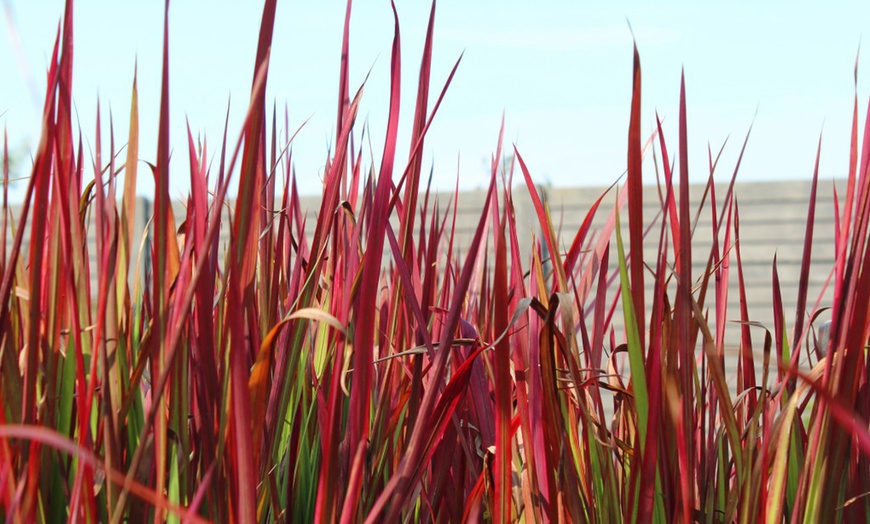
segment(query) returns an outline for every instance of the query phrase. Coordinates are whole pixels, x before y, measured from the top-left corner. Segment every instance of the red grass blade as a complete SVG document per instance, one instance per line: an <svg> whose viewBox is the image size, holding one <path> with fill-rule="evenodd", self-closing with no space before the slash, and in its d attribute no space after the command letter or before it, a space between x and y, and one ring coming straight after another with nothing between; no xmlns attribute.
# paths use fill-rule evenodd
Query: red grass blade
<svg viewBox="0 0 870 524"><path fill-rule="evenodd" d="M638 50L635 44L634 49L633 78L633 85L630 120L628 134L627 173L627 180L629 227L629 250L632 258L630 268L632 299L635 308L638 331L640 337L641 349L643 349L645 336L644 307L644 294L643 231L643 203L642 199L643 189L642 164L643 158L642 151L640 122L641 114L641 68Z"/></svg>
<svg viewBox="0 0 870 524"><path fill-rule="evenodd" d="M405 212L401 220L400 238L406 263L410 263L409 254L414 227L415 216L417 209L417 201L419 190L419 182L422 163L422 145L426 129L428 100L431 68L435 10L436 5L434 0L431 6L419 76L417 97L413 128L411 139L410 165L404 190L404 196Z"/></svg>
<svg viewBox="0 0 870 524"><path fill-rule="evenodd" d="M492 359L495 413L495 437L494 482L495 499L493 518L493 522L508 522L511 518L512 461L511 422L513 417L511 366L511 351L510 342L506 337L496 344ZM506 209L503 216L505 220L500 220L497 201L493 201L491 209L493 226L494 262L493 288L491 308L493 312L492 337L506 331L508 326L508 264L505 231L505 222L509 216ZM501 150L501 141L504 126L503 121L497 151ZM496 177L498 165L494 161L492 177ZM500 156L497 152L496 159Z"/></svg>
<svg viewBox="0 0 870 524"><path fill-rule="evenodd" d="M690 482L696 479L693 457L695 456L693 434L695 430L694 409L694 379L696 372L694 367L695 357L694 338L690 332L693 304L691 287L692 281L692 246L688 162L688 141L685 84L685 77L682 73L681 80L679 126L680 154L680 176L679 223L680 228L679 249L676 256L677 274L677 298L674 315L680 352L680 381L682 434L680 440L684 445L680 460L682 519L687 522L691 519L691 508L696 506ZM632 268L636 261L632 260Z"/></svg>
<svg viewBox="0 0 870 524"><path fill-rule="evenodd" d="M231 417L232 439L237 478L235 479L236 517L240 522L253 522L256 517L256 490L259 467L259 446L255 446L252 439L259 439L263 435L252 435L251 408L249 392L250 366L253 350L247 338L245 324L253 315L255 300L253 284L255 280L257 244L260 232L259 215L262 184L265 178L265 151L263 142L265 121L265 92L276 7L276 0L267 0L264 5L252 85L251 118L245 129L245 145L242 157L237 203L233 226L234 242L230 247L233 252L229 269L228 318L230 345L230 365L232 398Z"/></svg>
<svg viewBox="0 0 870 524"><path fill-rule="evenodd" d="M561 255L555 240L555 235L548 214L537 192L528 169L522 157L516 147L514 147L515 156L523 173L537 216L546 244L549 255L552 257L553 265L556 270L556 279L557 287L552 292L567 291L567 280L565 274L565 268L561 261Z"/></svg>
<svg viewBox="0 0 870 524"><path fill-rule="evenodd" d="M156 168L154 168L155 186L154 239L154 256L155 264L152 303L155 309L154 342L157 347L151 351L152 362L151 369L152 376L160 376L167 370L165 341L168 329L167 324L169 297L172 276L169 264L169 237L174 229L169 220L170 209L169 182L169 53L168 45L169 23L169 1L166 0L164 12L163 60L157 158ZM154 462L156 466L156 484L162 490L167 483L165 458L168 452L167 429L167 422L164 414L168 412L168 406L164 399L151 406L160 414L155 418L154 453ZM159 512L155 514L155 522L163 518Z"/></svg>
<svg viewBox="0 0 870 524"><path fill-rule="evenodd" d="M355 450L359 442L369 437L369 410L372 381L375 301L378 295L377 291L385 234L384 227L388 219L388 203L397 139L400 96L400 38L398 16L393 4L394 22L394 35L391 65L391 85L390 108L383 156L373 204L372 226L369 230L356 314L356 323L354 359L354 371L348 427L348 444Z"/></svg>
<svg viewBox="0 0 870 524"><path fill-rule="evenodd" d="M342 44L339 79L339 88L337 117L336 132L340 132L346 126L348 117L350 116L348 112L350 104L349 93L349 38L352 0L347 0L343 33ZM346 149L337 149L337 153L341 153L343 155Z"/></svg>

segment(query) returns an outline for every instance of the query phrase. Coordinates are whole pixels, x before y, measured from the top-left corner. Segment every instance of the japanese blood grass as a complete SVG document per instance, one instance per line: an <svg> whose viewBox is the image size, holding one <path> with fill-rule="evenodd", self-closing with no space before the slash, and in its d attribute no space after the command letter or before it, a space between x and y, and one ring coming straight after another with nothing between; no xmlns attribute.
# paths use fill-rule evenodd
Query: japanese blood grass
<svg viewBox="0 0 870 524"><path fill-rule="evenodd" d="M519 149L512 149L542 232L524 253L514 206L513 163L502 165L502 133L498 137L486 198L470 241L457 236L457 197L442 203L423 182L423 141L459 63L446 78L429 110L435 14L433 2L422 56L408 157L398 155L402 45L396 8L387 132L380 166L366 165L355 122L363 88L352 97L349 76L351 2L347 3L339 76L336 147L327 162L320 212L308 217L296 190L289 145L294 130L272 110L268 119L265 94L277 2L265 1L247 116L235 144L225 128L217 167L208 167L208 147L187 133L190 188L183 222L173 216L167 181L182 168L170 165L168 4L166 11L157 156L152 168L156 190L150 242L134 245L139 116L135 75L124 164L110 118L108 150L101 139L99 108L93 154L86 158L72 127L73 1L69 0L49 67L42 135L19 216L12 216L5 197L10 174L4 134L0 307L0 503L5 521L369 521L777 522L866 520L870 512L870 399L866 377L870 275L867 236L870 213L870 114L861 139L856 95L848 184L835 218L836 258L833 268L811 268L819 155L810 196L801 275L830 270L834 297L827 356L810 372L797 366L821 307L802 288L792 311L783 302L775 259L771 277L775 322L755 358L744 282L735 168L724 189L712 181L719 159L709 152L709 179L697 209L690 208L686 85L680 82L677 181L661 123L642 144L641 62L635 49L625 183L596 199L576 232L558 229ZM659 214L643 216L643 156L661 159ZM725 329L741 330L736 397L724 369ZM738 277L740 324L726 322L732 266ZM711 213L710 249L701 251L695 232L701 213ZM620 375L613 363L622 352L628 354L629 375ZM646 237L657 239L657 251L644 259L643 245ZM702 274L692 274L694 258L707 260ZM597 213L608 215L599 228L591 226ZM228 247L217 241L227 222Z"/></svg>

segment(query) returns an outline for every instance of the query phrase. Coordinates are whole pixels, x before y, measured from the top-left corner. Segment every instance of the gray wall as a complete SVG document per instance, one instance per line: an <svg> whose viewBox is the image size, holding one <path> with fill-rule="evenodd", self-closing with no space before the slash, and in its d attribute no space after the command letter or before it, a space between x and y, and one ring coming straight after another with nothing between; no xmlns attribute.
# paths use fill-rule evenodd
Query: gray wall
<svg viewBox="0 0 870 524"><path fill-rule="evenodd" d="M771 281L772 261L776 254L787 323L790 329L795 314L794 305L800 284L799 277L810 187L809 181L787 181L783 182L737 183L735 189L739 211L741 248L750 318L773 329ZM812 308L833 265L834 224L833 185L830 180L820 182L817 205L811 275L807 283L809 300L808 307ZM564 234L558 237L564 253L592 203L605 190L601 188L548 188L544 190L554 223ZM485 193L481 191L460 192L457 213L457 231L460 246L469 241L477 225ZM515 210L524 260L528 260L528 246L532 234L540 236L535 212L525 186L514 189ZM693 277L701 275L709 255L711 231L711 215L708 198L699 219L693 242ZM645 222L653 221L659 208L657 188L650 186L644 190ZM732 255L729 319L739 319L736 264ZM653 227L645 241L645 262L654 266L660 227ZM617 197L614 189L604 200L594 222L594 227L602 225L612 210ZM153 210L149 200L140 198L137 204L137 228L143 228ZM302 206L309 212L309 235L313 231L314 215L319 211L319 197L302 198ZM736 347L739 339L739 326L729 326L728 346ZM691 190L692 208L696 210L703 191L703 186L693 186ZM436 195L443 213L452 196L449 192ZM184 219L185 209L180 201L174 204L177 223ZM833 289L829 289L822 295L821 306L829 306ZM754 330L755 349L760 349L763 332ZM624 238L627 242L627 215L624 211L621 216ZM229 228L222 227L221 246L227 245ZM721 203L727 186L717 186L717 201ZM611 249L611 266L615 268L616 247L614 242ZM89 240L91 257L97 248L92 234ZM95 278L96 262L91 260L91 274ZM12 246L12 233L7 235L7 246ZM21 209L13 208L17 222ZM650 293L652 277L646 281ZM139 242L136 238L133 249L138 249ZM845 184L838 182L841 192Z"/></svg>

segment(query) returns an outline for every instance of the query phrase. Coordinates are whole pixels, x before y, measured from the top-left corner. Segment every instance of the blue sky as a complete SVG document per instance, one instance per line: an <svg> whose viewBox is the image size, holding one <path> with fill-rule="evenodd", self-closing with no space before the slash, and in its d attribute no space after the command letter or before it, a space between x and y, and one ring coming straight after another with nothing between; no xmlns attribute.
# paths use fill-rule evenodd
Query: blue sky
<svg viewBox="0 0 870 524"><path fill-rule="evenodd" d="M824 127L821 175L827 178L845 175L854 90L853 70L864 30L870 26L870 2L731 2L724 6L690 2L442 1L437 7L432 91L437 93L459 54L466 54L428 137L425 161L434 167L434 183L440 189L452 189L458 173L461 188L481 187L487 183L489 159L495 147L503 111L506 116L506 141L516 143L537 181L561 186L610 184L624 171L632 65L632 26L640 53L643 72L643 119L645 132L652 131L656 112L664 119L666 137L675 153L680 71L685 66L688 106L690 176L697 181L707 177L707 143L717 150L729 135L719 175L729 175L747 130L756 117L739 180L803 178L811 176L817 140ZM176 0L170 6L170 70L173 158L173 198L183 197L187 188L186 118L195 136L206 136L214 152L222 135L227 99L231 97L230 136L237 137L249 94L262 2ZM113 110L117 142L125 142L134 65L138 59L142 160L155 157L161 60L163 2L90 0L77 3L75 14L74 97L87 147L93 143L96 102L100 99L105 117ZM294 158L301 191L319 193L324 160L333 140L344 1L324 0L316 2L279 2L267 95L282 111L286 103L292 129L312 117L293 143ZM63 8L63 0L5 0L4 37L0 42L0 125L8 129L10 147L21 156L37 145L46 68ZM371 70L360 115L369 125L375 160L380 155L387 116L392 17L388 1L361 1L354 5L351 26L351 80L354 90ZM429 8L428 2L396 0L401 26L403 80L401 134L406 137L412 121L418 69ZM858 89L860 111L865 111L870 63L860 58ZM141 177L139 192L148 195L154 185ZM399 144L399 161L407 160L408 140ZM645 177L654 182L652 164L645 164ZM25 159L18 174L28 174Z"/></svg>

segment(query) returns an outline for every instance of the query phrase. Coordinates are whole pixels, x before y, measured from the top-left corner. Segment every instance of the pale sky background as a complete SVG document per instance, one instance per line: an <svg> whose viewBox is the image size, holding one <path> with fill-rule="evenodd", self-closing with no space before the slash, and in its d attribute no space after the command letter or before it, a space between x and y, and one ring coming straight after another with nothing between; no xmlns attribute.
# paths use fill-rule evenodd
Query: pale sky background
<svg viewBox="0 0 870 524"><path fill-rule="evenodd" d="M502 112L506 114L506 142L516 144L538 182L562 186L611 184L624 170L632 71L632 25L643 65L643 133L652 131L656 112L664 119L671 154L676 152L680 68L686 71L691 179L699 181L707 178L707 143L717 150L730 135L718 176L729 176L748 128L757 114L739 181L811 177L817 140L824 127L821 175L828 179L846 174L854 87L853 70L864 30L870 27L870 2L729 2L725 5L694 2L441 1L436 12L432 104L458 55L466 54L427 139L424 168L434 165L434 185L451 190L459 173L459 186L468 190L488 183L489 159L495 148ZM170 6L170 68L173 199L185 196L188 176L185 117L196 136L207 136L211 152L218 151L228 96L232 96L230 135L235 142L249 95L263 2L175 0ZM138 59L140 107L140 157L151 162L155 159L161 72L163 1L78 1L75 13L74 97L87 149L94 144L96 102L99 97L105 119L113 111L117 144L125 143L134 63ZM288 109L291 129L312 117L293 144L298 183L304 194L320 192L324 160L333 142L344 1L279 1L268 85L268 100ZM20 156L16 176L29 174L29 155L37 146L46 69L64 4L63 0L7 0L0 50L0 125L8 130L11 149ZM370 125L374 155L381 155L389 98L389 73L393 20L388 0L356 2L351 21L351 87L354 92L371 68L359 119ZM401 25L403 90L400 134L407 138L412 122L418 70L430 3L396 0ZM863 127L870 62L859 58L858 94ZM408 138L400 141L397 161L402 167L408 158ZM148 194L154 186L141 170L139 193ZM655 181L651 163L644 164L647 182Z"/></svg>

